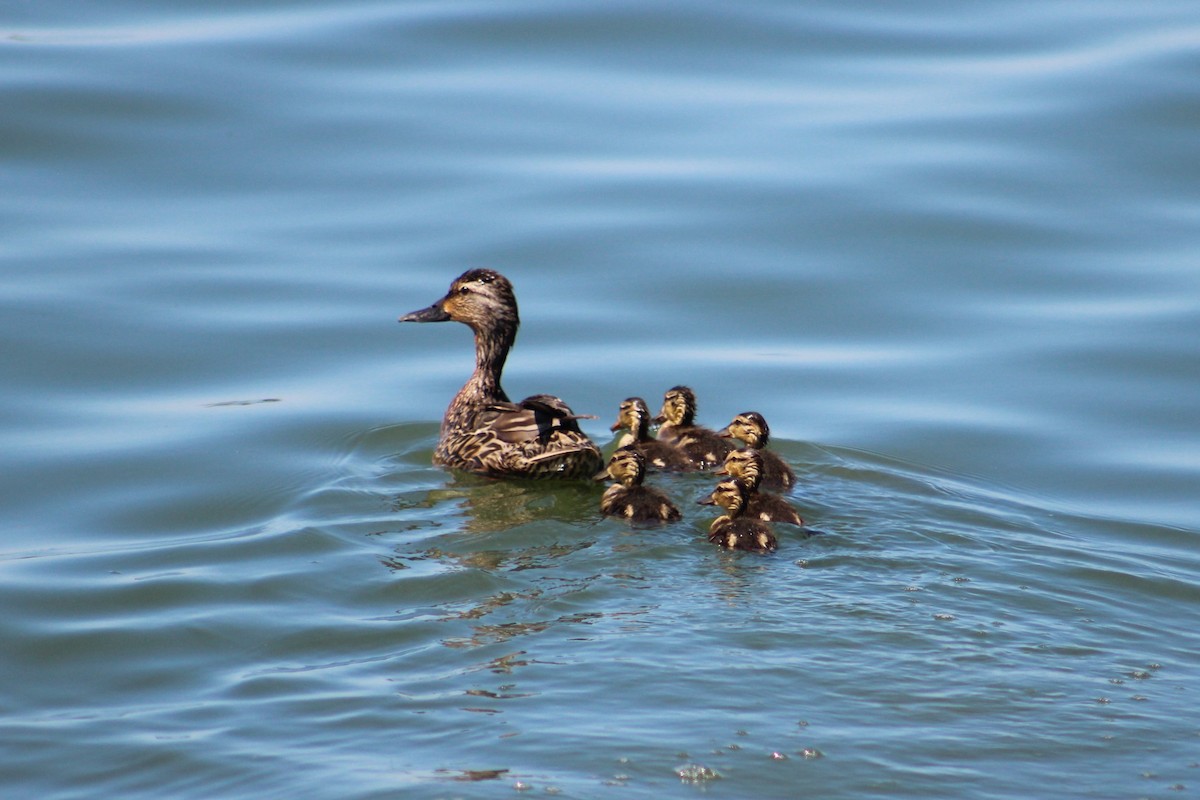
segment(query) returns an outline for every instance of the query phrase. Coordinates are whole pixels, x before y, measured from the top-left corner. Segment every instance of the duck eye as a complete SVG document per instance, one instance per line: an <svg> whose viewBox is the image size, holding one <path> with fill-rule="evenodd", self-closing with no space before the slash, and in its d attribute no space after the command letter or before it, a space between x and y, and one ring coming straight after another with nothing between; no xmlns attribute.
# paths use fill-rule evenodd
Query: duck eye
<svg viewBox="0 0 1200 800"><path fill-rule="evenodd" d="M459 287L458 294L467 294L471 291L469 287L465 285Z"/></svg>

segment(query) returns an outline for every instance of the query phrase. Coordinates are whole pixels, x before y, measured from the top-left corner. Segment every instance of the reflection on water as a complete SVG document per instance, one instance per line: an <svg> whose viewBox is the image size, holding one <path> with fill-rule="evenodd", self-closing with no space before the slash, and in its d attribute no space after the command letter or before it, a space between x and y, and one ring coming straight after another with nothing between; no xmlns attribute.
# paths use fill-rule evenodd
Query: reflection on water
<svg viewBox="0 0 1200 800"><path fill-rule="evenodd" d="M536 521L552 521L578 523L594 517L602 487L585 483L549 484L545 482L500 481L456 473L445 488L429 491L426 502L432 505L449 502L462 512L464 530L480 533L507 529Z"/></svg>

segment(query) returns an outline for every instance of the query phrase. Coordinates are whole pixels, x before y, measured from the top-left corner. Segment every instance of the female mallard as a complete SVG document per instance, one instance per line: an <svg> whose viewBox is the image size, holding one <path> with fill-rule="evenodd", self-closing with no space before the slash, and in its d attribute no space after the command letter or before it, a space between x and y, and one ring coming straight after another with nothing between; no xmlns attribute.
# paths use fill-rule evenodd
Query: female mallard
<svg viewBox="0 0 1200 800"><path fill-rule="evenodd" d="M614 453L607 466L607 472L616 483L607 489L601 499L601 512L606 515L623 517L632 521L647 522L666 522L680 520L681 514L664 493L654 488L643 485L646 469L646 461L641 453L631 447L622 447Z"/></svg>
<svg viewBox="0 0 1200 800"><path fill-rule="evenodd" d="M548 478L590 478L604 466L598 447L578 428L578 418L561 399L550 395L534 395L517 403L511 402L500 385L502 369L519 327L518 308L510 281L491 270L477 269L465 272L452 283L446 296L427 308L401 316L399 322L438 322L452 320L467 324L475 334L476 366L472 376L453 398L442 421L439 440L434 453L433 463L494 477Z"/></svg>
<svg viewBox="0 0 1200 800"><path fill-rule="evenodd" d="M688 456L697 468L706 468L722 463L725 456L736 447L728 438L723 438L714 431L694 423L696 411L696 400L694 392L687 386L676 386L666 392L660 415L653 421L661 425L658 434L659 440L674 444Z"/></svg>
<svg viewBox="0 0 1200 800"><path fill-rule="evenodd" d="M628 428L629 432L618 440L618 447L630 447L636 450L644 457L647 467L670 471L689 471L695 469L693 462L687 455L675 446L654 438L649 432L650 412L644 400L639 397L630 397L620 404L617 421L610 430L615 431Z"/></svg>
<svg viewBox="0 0 1200 800"><path fill-rule="evenodd" d="M763 458L760 451L748 448L731 452L726 458L723 469L718 474L726 474L747 488L748 499L745 515L766 521L787 523L803 527L803 520L796 511L785 499L778 495L760 491L760 483L762 479Z"/></svg>
<svg viewBox="0 0 1200 800"><path fill-rule="evenodd" d="M777 549L777 540L771 527L766 522L744 515L748 498L747 491L744 485L734 480L726 480L717 484L711 494L698 502L705 505L716 505L726 510L726 514L713 521L710 528L709 541L726 548L758 552L771 552Z"/></svg>
<svg viewBox="0 0 1200 800"><path fill-rule="evenodd" d="M762 479L762 486L768 489L786 491L794 487L796 480L794 473L784 460L774 452L766 449L770 436L769 428L763 416L759 412L750 411L737 415L729 425L720 432L721 436L739 439L749 447L760 452L763 460Z"/></svg>

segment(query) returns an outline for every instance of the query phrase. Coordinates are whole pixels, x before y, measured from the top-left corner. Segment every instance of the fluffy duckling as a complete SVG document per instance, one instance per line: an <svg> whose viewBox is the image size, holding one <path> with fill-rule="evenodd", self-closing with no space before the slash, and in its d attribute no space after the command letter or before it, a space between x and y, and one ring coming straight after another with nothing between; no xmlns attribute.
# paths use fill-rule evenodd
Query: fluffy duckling
<svg viewBox="0 0 1200 800"><path fill-rule="evenodd" d="M447 294L429 307L401 316L399 322L428 322L459 321L469 326L475 335L476 366L473 374L452 400L444 416L433 459L436 464L493 477L588 479L604 466L598 447L579 429L576 416L562 400L550 395L534 395L518 403L511 402L500 384L502 370L520 324L513 285L499 273L484 269L469 270L453 281Z"/></svg>
<svg viewBox="0 0 1200 800"><path fill-rule="evenodd" d="M660 414L653 421L661 425L658 434L659 440L674 444L688 456L697 468L703 469L722 463L725 456L736 447L727 437L722 437L716 432L694 423L696 411L696 399L693 390L685 386L676 386L666 392Z"/></svg>
<svg viewBox="0 0 1200 800"><path fill-rule="evenodd" d="M601 500L601 512L606 515L622 517L631 521L660 523L679 520L682 514L664 493L657 489L643 485L646 469L646 461L641 453L630 447L617 449L607 465L607 472L616 483L605 491Z"/></svg>
<svg viewBox="0 0 1200 800"><path fill-rule="evenodd" d="M717 518L710 526L709 541L726 548L758 552L774 552L777 548L777 540L771 527L765 522L745 515L748 494L745 486L736 480L724 480L717 484L711 494L700 500L701 504L718 506L726 510L726 514Z"/></svg>
<svg viewBox="0 0 1200 800"><path fill-rule="evenodd" d="M641 397L630 397L620 404L617 422L611 428L614 432L623 429L630 431L618 440L618 447L631 447L639 452L645 459L647 468L651 468L670 471L687 471L694 470L695 466L690 458L678 448L671 444L654 438L649 431L651 416L646 402Z"/></svg>
<svg viewBox="0 0 1200 800"><path fill-rule="evenodd" d="M794 472L780 456L774 452L766 449L770 436L769 428L763 416L759 412L750 411L737 415L733 420L719 435L739 439L749 447L760 452L763 462L761 482L763 487L772 490L790 490L796 483Z"/></svg>
<svg viewBox="0 0 1200 800"><path fill-rule="evenodd" d="M778 495L760 491L760 484L762 479L763 459L762 452L750 448L732 451L726 458L723 469L718 473L728 475L746 487L748 495L746 516L772 522L779 522L802 526L804 522L798 513L785 499Z"/></svg>

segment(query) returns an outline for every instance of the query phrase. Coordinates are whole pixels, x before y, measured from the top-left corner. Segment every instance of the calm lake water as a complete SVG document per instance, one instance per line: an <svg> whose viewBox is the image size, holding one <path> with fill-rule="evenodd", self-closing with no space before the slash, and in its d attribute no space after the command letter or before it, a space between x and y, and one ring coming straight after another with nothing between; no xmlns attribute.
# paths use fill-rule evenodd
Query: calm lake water
<svg viewBox="0 0 1200 800"><path fill-rule="evenodd" d="M0 19L0 330L5 341L0 402L1 795L34 798L471 798L552 795L571 798L1171 798L1200 796L1200 5L1189 2L640 3L132 2L9 2ZM599 487L498 482L445 472L429 463L443 409L472 368L471 335L460 325L397 326L396 316L435 301L462 270L492 266L515 282L524 324L504 380L514 397L549 391L565 398L604 447L620 400L691 384L707 425L758 409L801 480L791 499L821 535L806 539L784 529L776 556L723 553L704 541L712 475L654 477L685 509L683 523L644 531L598 517Z"/></svg>

